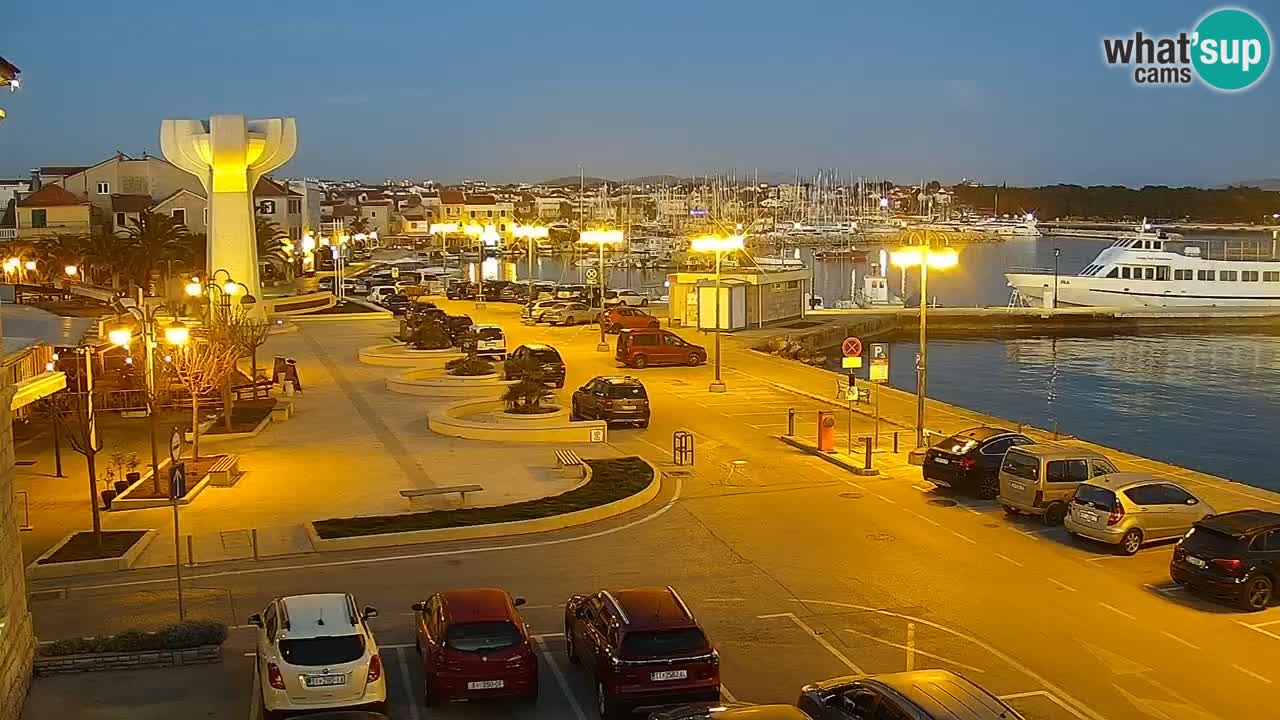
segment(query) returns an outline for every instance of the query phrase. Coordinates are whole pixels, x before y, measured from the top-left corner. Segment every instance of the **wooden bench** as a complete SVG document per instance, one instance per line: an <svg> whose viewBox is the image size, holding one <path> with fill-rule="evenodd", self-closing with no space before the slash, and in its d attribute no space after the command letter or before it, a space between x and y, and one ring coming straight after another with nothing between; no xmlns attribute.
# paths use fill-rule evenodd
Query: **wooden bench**
<svg viewBox="0 0 1280 720"><path fill-rule="evenodd" d="M442 495L456 493L460 495L462 503L465 504L467 493L483 491L483 487L477 484L469 484L467 485L462 485L415 489L408 489L399 491L399 495L411 501L415 498Z"/></svg>
<svg viewBox="0 0 1280 720"><path fill-rule="evenodd" d="M263 379L256 382L232 387L232 391L237 401L241 401L247 399L261 398L262 394L270 398L270 393L275 383L270 379ZM261 389L265 389L266 393L259 393Z"/></svg>
<svg viewBox="0 0 1280 720"><path fill-rule="evenodd" d="M572 451L563 449L555 451L557 466L563 477L572 478L581 478L585 476L586 466L582 459Z"/></svg>
<svg viewBox="0 0 1280 720"><path fill-rule="evenodd" d="M222 487L229 487L234 485L241 475L238 466L238 455L226 454L218 458L206 473L210 479L210 484Z"/></svg>

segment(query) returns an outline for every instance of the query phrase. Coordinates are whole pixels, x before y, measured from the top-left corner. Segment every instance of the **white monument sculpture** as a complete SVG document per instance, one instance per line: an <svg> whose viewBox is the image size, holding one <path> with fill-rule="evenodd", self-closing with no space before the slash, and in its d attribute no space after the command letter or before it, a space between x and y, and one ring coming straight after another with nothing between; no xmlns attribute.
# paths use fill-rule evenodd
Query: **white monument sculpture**
<svg viewBox="0 0 1280 720"><path fill-rule="evenodd" d="M166 119L161 122L161 146L164 156L176 166L198 177L205 188L208 206L207 268L210 274L224 269L231 279L246 286L250 294L261 299L255 230L255 210L252 193L257 182L261 177L286 163L296 151L297 138L295 118L248 120L239 115L215 115L207 121Z"/></svg>

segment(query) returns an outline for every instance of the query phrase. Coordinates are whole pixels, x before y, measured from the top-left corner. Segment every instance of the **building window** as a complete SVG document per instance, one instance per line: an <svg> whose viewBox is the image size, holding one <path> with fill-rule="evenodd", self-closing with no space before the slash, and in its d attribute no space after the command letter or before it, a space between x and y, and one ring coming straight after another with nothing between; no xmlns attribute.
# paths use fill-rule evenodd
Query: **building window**
<svg viewBox="0 0 1280 720"><path fill-rule="evenodd" d="M1231 281L1233 282L1237 280L1237 271L1231 270L1224 270L1219 272L1219 281Z"/></svg>
<svg viewBox="0 0 1280 720"><path fill-rule="evenodd" d="M506 217L506 212L505 210L501 210L500 213L500 217Z"/></svg>
<svg viewBox="0 0 1280 720"><path fill-rule="evenodd" d="M1197 270L1197 279L1203 281L1211 281L1215 280L1216 271L1212 270Z"/></svg>
<svg viewBox="0 0 1280 720"><path fill-rule="evenodd" d="M488 210L487 212L486 210L486 217L492 218L493 216L493 212L492 210Z"/></svg>
<svg viewBox="0 0 1280 720"><path fill-rule="evenodd" d="M1264 282L1280 282L1280 271L1264 271L1262 277Z"/></svg>
<svg viewBox="0 0 1280 720"><path fill-rule="evenodd" d="M288 204L288 213L293 214L298 214L302 212L302 203L301 198L288 198L287 202Z"/></svg>
<svg viewBox="0 0 1280 720"><path fill-rule="evenodd" d="M110 182L98 182L97 185L97 193L103 195L110 195Z"/></svg>
<svg viewBox="0 0 1280 720"><path fill-rule="evenodd" d="M123 228L126 224L126 217L125 213L121 212L117 212L115 215L115 225L119 228Z"/></svg>
<svg viewBox="0 0 1280 720"><path fill-rule="evenodd" d="M301 228L297 227L291 227L288 232L290 238L294 241L301 241Z"/></svg>
<svg viewBox="0 0 1280 720"><path fill-rule="evenodd" d="M47 228L47 210L43 209L33 209L31 213L31 223L33 228Z"/></svg>
<svg viewBox="0 0 1280 720"><path fill-rule="evenodd" d="M186 224L186 209L182 208L176 208L172 210L172 216L175 222L184 225Z"/></svg>
<svg viewBox="0 0 1280 720"><path fill-rule="evenodd" d="M469 211L470 213L470 217L474 219L476 216L476 212L474 211Z"/></svg>
<svg viewBox="0 0 1280 720"><path fill-rule="evenodd" d="M260 200L258 206L258 214L273 215L276 213L276 205L274 200Z"/></svg>
<svg viewBox="0 0 1280 720"><path fill-rule="evenodd" d="M1241 281L1248 282L1255 282L1259 281L1259 271L1241 271Z"/></svg>

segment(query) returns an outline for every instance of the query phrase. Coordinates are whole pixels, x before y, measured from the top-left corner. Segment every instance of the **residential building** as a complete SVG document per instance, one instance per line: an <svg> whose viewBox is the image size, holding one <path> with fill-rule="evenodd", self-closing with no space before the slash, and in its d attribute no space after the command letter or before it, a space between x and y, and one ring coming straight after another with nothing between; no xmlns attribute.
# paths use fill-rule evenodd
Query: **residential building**
<svg viewBox="0 0 1280 720"><path fill-rule="evenodd" d="M534 211L539 220L550 221L565 218L569 216L571 208L568 198L557 196L539 196L534 199Z"/></svg>
<svg viewBox="0 0 1280 720"><path fill-rule="evenodd" d="M442 190L439 194L441 213L439 222L465 224L469 222L467 217L466 196L464 192L452 190Z"/></svg>
<svg viewBox="0 0 1280 720"><path fill-rule="evenodd" d="M33 186L29 179L0 179L0 208L4 208L12 200L21 195L29 192Z"/></svg>
<svg viewBox="0 0 1280 720"><path fill-rule="evenodd" d="M110 196L108 229L115 234L125 234L129 228L137 224L142 212L150 209L153 201L150 195L122 194L114 194Z"/></svg>
<svg viewBox="0 0 1280 720"><path fill-rule="evenodd" d="M187 227L190 233L208 234L208 210L206 198L202 195L186 189L180 189L154 202L150 207L152 212L169 215Z"/></svg>
<svg viewBox="0 0 1280 720"><path fill-rule="evenodd" d="M293 241L300 241L304 230L303 207L303 195L267 177L261 177L253 190L253 199L256 217L273 222Z"/></svg>
<svg viewBox="0 0 1280 720"><path fill-rule="evenodd" d="M0 243L7 242L11 242L16 239L16 201L12 199L0 210Z"/></svg>
<svg viewBox="0 0 1280 720"><path fill-rule="evenodd" d="M58 185L46 185L35 192L16 201L16 236L19 241L30 241L58 234L71 234L88 235L98 228L98 215L90 203Z"/></svg>
<svg viewBox="0 0 1280 720"><path fill-rule="evenodd" d="M164 160L144 154L141 158L133 158L120 153L114 156L87 168L65 175L57 184L89 201L92 205L104 213L115 212L112 208L114 195L141 195L153 198L165 198L180 189L187 189L203 197L206 193L199 179ZM42 167L42 180L45 175Z"/></svg>
<svg viewBox="0 0 1280 720"><path fill-rule="evenodd" d="M32 189L37 190L51 183L60 183L67 177L84 171L89 166L43 166L31 171L32 179Z"/></svg>
<svg viewBox="0 0 1280 720"><path fill-rule="evenodd" d="M365 221L366 226L368 231L376 231L380 236L392 234L392 221L395 210L392 200L372 199L358 206L358 216Z"/></svg>
<svg viewBox="0 0 1280 720"><path fill-rule="evenodd" d="M288 189L296 193L301 197L303 234L309 232L313 233L318 232L321 222L324 193L316 181L305 180L289 180L285 183Z"/></svg>
<svg viewBox="0 0 1280 720"><path fill-rule="evenodd" d="M514 206L513 202L500 200L493 195L480 194L478 195L467 195L465 203L466 215L463 220L464 224L492 225L499 234L508 239L514 236L515 219Z"/></svg>

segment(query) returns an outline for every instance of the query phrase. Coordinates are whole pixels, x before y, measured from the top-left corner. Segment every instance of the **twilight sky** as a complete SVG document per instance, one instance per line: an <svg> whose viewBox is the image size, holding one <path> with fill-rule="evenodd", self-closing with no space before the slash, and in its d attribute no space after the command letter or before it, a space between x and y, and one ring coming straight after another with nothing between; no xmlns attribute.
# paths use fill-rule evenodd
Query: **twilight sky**
<svg viewBox="0 0 1280 720"><path fill-rule="evenodd" d="M1216 3L1079 0L1070 3L982 0L740 2L644 0L626 3L544 0L467 2L286 0L159 3L154 0L16 2L0 13L0 54L22 68L23 89L0 99L10 118L0 125L0 175L21 175L37 165L90 164L116 151L157 153L160 119L227 113L298 118L299 152L280 174L362 178L417 177L535 180L585 172L605 177L714 172L726 168L811 174L818 167L896 179L976 177L987 182L1031 183L1216 184L1241 179L1280 176L1280 76L1274 71L1246 94L1224 95L1195 86L1139 88L1127 70L1103 65L1101 36L1186 31ZM1251 0L1240 5L1259 13L1280 36L1280 2Z"/></svg>

